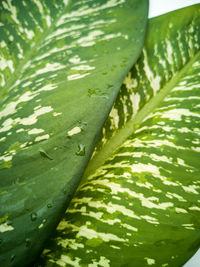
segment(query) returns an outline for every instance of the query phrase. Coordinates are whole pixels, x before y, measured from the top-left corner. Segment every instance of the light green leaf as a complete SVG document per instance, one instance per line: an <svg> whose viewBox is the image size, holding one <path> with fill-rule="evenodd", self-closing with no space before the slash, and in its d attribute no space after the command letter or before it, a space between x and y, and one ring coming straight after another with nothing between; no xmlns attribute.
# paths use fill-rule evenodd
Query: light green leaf
<svg viewBox="0 0 200 267"><path fill-rule="evenodd" d="M109 113L120 86L126 74L140 54L143 44L147 19L148 0L103 0L99 1L91 0L68 1L64 0L33 0L29 1L7 0L0 2L0 92L1 98L0 121L0 258L0 266L29 266L41 250L44 242L58 223L78 184L91 155L103 124Z"/></svg>
<svg viewBox="0 0 200 267"><path fill-rule="evenodd" d="M125 79L113 108L103 130L103 136L87 169L85 176L89 175L80 186L56 232L55 236L48 243L40 261L42 266L133 266L137 267L150 266L181 266L197 249L200 243L200 202L199 198L200 186L199 176L200 172L200 86L200 54L199 50L200 44L200 4L161 16L150 20L145 46L142 55Z"/></svg>

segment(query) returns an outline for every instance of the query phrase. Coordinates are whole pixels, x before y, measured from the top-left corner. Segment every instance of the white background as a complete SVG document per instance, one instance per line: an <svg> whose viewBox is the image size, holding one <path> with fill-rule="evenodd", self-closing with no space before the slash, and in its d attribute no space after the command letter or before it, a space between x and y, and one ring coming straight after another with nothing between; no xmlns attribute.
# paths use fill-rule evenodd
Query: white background
<svg viewBox="0 0 200 267"><path fill-rule="evenodd" d="M200 0L150 0L149 15L149 17L153 17L156 16L169 12L176 9L183 8L183 7L195 4L200 3ZM197 253L182 267L200 267L200 248Z"/></svg>
<svg viewBox="0 0 200 267"><path fill-rule="evenodd" d="M150 4L149 13L149 17L153 17L161 14L166 13L175 9L183 8L183 7L195 4L200 3L200 0L149 0ZM200 267L200 263L199 266L197 267Z"/></svg>

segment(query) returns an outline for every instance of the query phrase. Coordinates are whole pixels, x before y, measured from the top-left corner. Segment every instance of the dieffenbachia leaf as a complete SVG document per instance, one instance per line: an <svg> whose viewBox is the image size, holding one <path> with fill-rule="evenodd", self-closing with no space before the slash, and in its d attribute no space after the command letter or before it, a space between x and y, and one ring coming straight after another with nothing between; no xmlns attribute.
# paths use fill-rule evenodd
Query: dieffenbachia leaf
<svg viewBox="0 0 200 267"><path fill-rule="evenodd" d="M45 240L56 226L70 199L79 182L81 176L93 151L97 137L109 113L120 86L126 74L140 54L143 45L148 9L148 0L79 0L74 1L60 0L30 0L24 1L10 0L0 2L0 85L1 104L0 115L0 261L0 266L21 266L29 265L40 251Z"/></svg>
<svg viewBox="0 0 200 267"><path fill-rule="evenodd" d="M200 201L199 197L200 187L200 160L200 80L199 76L200 68L200 4L184 9L172 12L150 20L145 46L142 55L125 79L117 99L103 130L103 138L97 147L96 153L90 163L86 172L91 174L80 186L54 236L49 242L44 251L39 266L157 266L181 266L197 249L200 243Z"/></svg>

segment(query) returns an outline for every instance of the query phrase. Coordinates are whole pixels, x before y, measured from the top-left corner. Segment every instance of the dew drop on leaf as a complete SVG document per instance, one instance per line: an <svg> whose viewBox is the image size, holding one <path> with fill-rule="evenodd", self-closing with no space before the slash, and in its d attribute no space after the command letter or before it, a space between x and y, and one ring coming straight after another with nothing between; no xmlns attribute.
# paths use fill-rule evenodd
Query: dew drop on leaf
<svg viewBox="0 0 200 267"><path fill-rule="evenodd" d="M20 178L18 177L13 183L17 185L18 184L20 183Z"/></svg>
<svg viewBox="0 0 200 267"><path fill-rule="evenodd" d="M78 152L77 150L76 155L80 156L84 156L85 154L85 145L79 144L78 147Z"/></svg>
<svg viewBox="0 0 200 267"><path fill-rule="evenodd" d="M6 223L7 225L11 225L13 223L12 220L8 219L7 218Z"/></svg>
<svg viewBox="0 0 200 267"><path fill-rule="evenodd" d="M79 120L78 119L78 124L82 125L82 124L84 125L79 127L82 127L87 125L87 122Z"/></svg>
<svg viewBox="0 0 200 267"><path fill-rule="evenodd" d="M126 62L128 61L128 58L127 57L123 57L123 60L121 61Z"/></svg>
<svg viewBox="0 0 200 267"><path fill-rule="evenodd" d="M159 247L162 246L163 246L167 244L166 240L159 240L155 242L155 245Z"/></svg>
<svg viewBox="0 0 200 267"><path fill-rule="evenodd" d="M44 149L40 148L39 151L41 156L45 158L47 158L51 160L53 160L53 159Z"/></svg>
<svg viewBox="0 0 200 267"><path fill-rule="evenodd" d="M25 242L26 246L26 247L30 247L31 243L31 239L30 238L26 238Z"/></svg>
<svg viewBox="0 0 200 267"><path fill-rule="evenodd" d="M15 258L15 255L13 254L10 259L11 262L13 262Z"/></svg>
<svg viewBox="0 0 200 267"><path fill-rule="evenodd" d="M95 95L96 91L92 89L88 89L88 96L91 97L94 93Z"/></svg>
<svg viewBox="0 0 200 267"><path fill-rule="evenodd" d="M31 215L31 220L34 221L37 219L37 215L34 211Z"/></svg>

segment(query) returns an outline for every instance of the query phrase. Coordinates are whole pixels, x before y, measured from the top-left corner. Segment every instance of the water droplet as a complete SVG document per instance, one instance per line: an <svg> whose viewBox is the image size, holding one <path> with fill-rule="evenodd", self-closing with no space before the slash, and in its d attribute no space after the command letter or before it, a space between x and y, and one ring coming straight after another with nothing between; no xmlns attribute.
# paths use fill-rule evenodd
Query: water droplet
<svg viewBox="0 0 200 267"><path fill-rule="evenodd" d="M11 262L14 261L15 257L15 255L13 254L10 259Z"/></svg>
<svg viewBox="0 0 200 267"><path fill-rule="evenodd" d="M48 208L52 208L52 204L48 203L47 206Z"/></svg>
<svg viewBox="0 0 200 267"><path fill-rule="evenodd" d="M88 89L88 96L91 97L99 97L108 99L108 96L98 88L94 88L96 89Z"/></svg>
<svg viewBox="0 0 200 267"><path fill-rule="evenodd" d="M53 160L53 159L44 149L40 148L39 151L41 156L45 158L47 158L51 160Z"/></svg>
<svg viewBox="0 0 200 267"><path fill-rule="evenodd" d="M31 215L31 220L34 221L37 219L37 213L33 212Z"/></svg>
<svg viewBox="0 0 200 267"><path fill-rule="evenodd" d="M87 122L86 122L79 120L78 119L78 124L82 124L87 125Z"/></svg>
<svg viewBox="0 0 200 267"><path fill-rule="evenodd" d="M63 193L66 194L67 192L67 190L65 189L63 189Z"/></svg>
<svg viewBox="0 0 200 267"><path fill-rule="evenodd" d="M123 57L122 61L125 62L129 61L128 60L128 58L127 57Z"/></svg>
<svg viewBox="0 0 200 267"><path fill-rule="evenodd" d="M14 181L14 185L15 183L16 185L20 183L20 178L19 177Z"/></svg>
<svg viewBox="0 0 200 267"><path fill-rule="evenodd" d="M84 126L86 125L81 125L79 126L81 130L82 133L84 130Z"/></svg>
<svg viewBox="0 0 200 267"><path fill-rule="evenodd" d="M32 204L32 199L28 198L25 202L24 205L26 210L29 211L31 210Z"/></svg>
<svg viewBox="0 0 200 267"><path fill-rule="evenodd" d="M25 242L26 246L26 247L30 247L31 243L31 239L30 238L26 238Z"/></svg>
<svg viewBox="0 0 200 267"><path fill-rule="evenodd" d="M155 245L159 247L162 246L163 246L167 244L166 240L159 240L155 242Z"/></svg>
<svg viewBox="0 0 200 267"><path fill-rule="evenodd" d="M93 89L88 89L88 96L90 96L90 97L94 95L98 95L100 92L101 91L97 88Z"/></svg>
<svg viewBox="0 0 200 267"><path fill-rule="evenodd" d="M85 145L79 144L78 147L78 152L77 150L76 155L80 156L84 156L85 154Z"/></svg>
<svg viewBox="0 0 200 267"><path fill-rule="evenodd" d="M12 220L8 219L7 218L6 223L7 225L11 225L13 223Z"/></svg>

